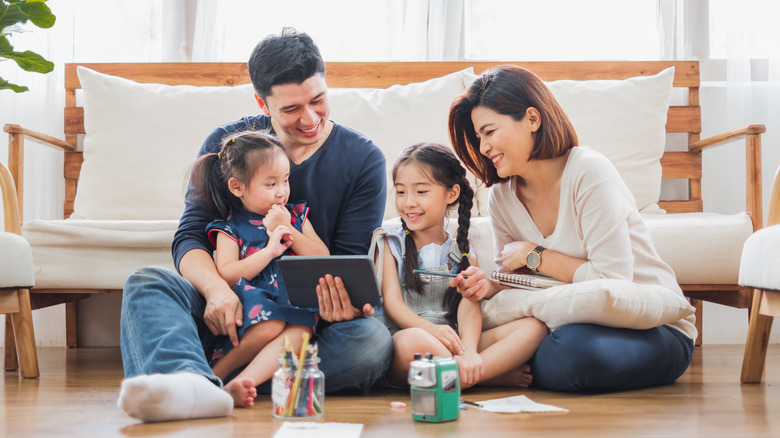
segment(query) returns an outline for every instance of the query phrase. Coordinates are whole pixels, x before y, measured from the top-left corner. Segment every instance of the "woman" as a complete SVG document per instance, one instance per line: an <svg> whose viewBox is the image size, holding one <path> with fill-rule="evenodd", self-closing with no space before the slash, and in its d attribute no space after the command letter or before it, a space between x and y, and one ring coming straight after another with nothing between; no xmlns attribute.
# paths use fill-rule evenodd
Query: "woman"
<svg viewBox="0 0 780 438"><path fill-rule="evenodd" d="M570 283L609 279L626 288L645 288L651 292L682 294L671 268L662 261L655 250L648 230L638 213L634 199L612 164L601 154L578 144L577 136L570 121L545 84L531 72L514 66L500 66L483 73L452 105L449 118L450 137L458 155L468 168L491 188L489 210L493 227L497 265L501 271L530 270ZM530 362L535 386L562 391L593 391L624 390L665 384L675 381L687 368L691 359L696 331L691 317L644 331L577 323L564 325L547 336ZM505 288L472 266L463 273L470 278L455 278L451 284L468 300L489 299Z"/></svg>

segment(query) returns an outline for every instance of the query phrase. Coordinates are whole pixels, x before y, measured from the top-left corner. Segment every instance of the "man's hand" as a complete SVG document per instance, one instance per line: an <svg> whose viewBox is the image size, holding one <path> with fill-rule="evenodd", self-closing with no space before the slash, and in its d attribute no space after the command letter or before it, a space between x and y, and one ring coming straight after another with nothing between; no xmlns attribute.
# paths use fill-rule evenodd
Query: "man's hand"
<svg viewBox="0 0 780 438"><path fill-rule="evenodd" d="M224 287L216 291L211 292L206 301L206 306L204 314L204 321L212 333L216 335L228 335L234 347L238 345L237 326L243 326L242 310L242 306L238 297L224 282Z"/></svg>
<svg viewBox="0 0 780 438"><path fill-rule="evenodd" d="M319 312L321 319L331 322L335 322L351 320L363 315L370 316L374 316L374 309L370 304L366 303L363 307L362 311L353 306L341 278L328 275L319 279L319 283L316 288L316 292L318 298Z"/></svg>

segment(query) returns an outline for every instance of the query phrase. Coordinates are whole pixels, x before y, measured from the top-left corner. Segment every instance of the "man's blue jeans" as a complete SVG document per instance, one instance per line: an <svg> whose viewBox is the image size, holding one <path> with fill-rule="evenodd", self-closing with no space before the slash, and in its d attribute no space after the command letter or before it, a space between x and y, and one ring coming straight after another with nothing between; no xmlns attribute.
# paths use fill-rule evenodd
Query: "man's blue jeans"
<svg viewBox="0 0 780 438"><path fill-rule="evenodd" d="M212 348L215 339L203 321L205 301L192 284L173 271L157 267L137 269L126 281L123 296L121 318L121 350L126 378L144 374L168 374L185 371L203 375L219 385L223 384L213 373L204 354ZM331 392L343 390L367 390L387 371L392 357L392 338L383 324L374 318L362 317L353 320L331 324L316 333L314 339L319 344L320 368L325 375L326 391Z"/></svg>
<svg viewBox="0 0 780 438"><path fill-rule="evenodd" d="M663 385L673 382L685 372L691 362L693 351L693 341L672 327L662 326L647 330L636 330L606 327L592 324L570 324L557 329L545 338L530 363L533 376L533 386L551 390L564 391L618 391Z"/></svg>

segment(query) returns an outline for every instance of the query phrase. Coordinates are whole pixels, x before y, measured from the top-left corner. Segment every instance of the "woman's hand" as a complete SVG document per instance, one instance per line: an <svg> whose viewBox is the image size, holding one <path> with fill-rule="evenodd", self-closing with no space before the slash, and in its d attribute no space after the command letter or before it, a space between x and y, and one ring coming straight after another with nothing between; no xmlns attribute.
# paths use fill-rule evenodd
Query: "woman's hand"
<svg viewBox="0 0 780 438"><path fill-rule="evenodd" d="M455 330L451 326L444 324L440 324L425 328L427 331L437 339L454 355L462 354L464 348L461 339Z"/></svg>
<svg viewBox="0 0 780 438"><path fill-rule="evenodd" d="M266 247L271 253L273 258L280 256L292 245L292 232L288 226L277 226L269 237L269 241Z"/></svg>
<svg viewBox="0 0 780 438"><path fill-rule="evenodd" d="M517 241L505 245L500 254L500 258L503 266L506 271L514 271L523 267L526 266L527 256L537 245L532 242L526 241Z"/></svg>
<svg viewBox="0 0 780 438"><path fill-rule="evenodd" d="M471 350L467 350L462 354L454 357L457 363L458 367L461 388L467 388L473 386L481 380L484 373L484 369L482 357L475 351Z"/></svg>
<svg viewBox="0 0 780 438"><path fill-rule="evenodd" d="M268 233L275 231L276 227L281 226L291 226L291 214L289 210L281 205L274 204L263 219L263 223Z"/></svg>
<svg viewBox="0 0 780 438"><path fill-rule="evenodd" d="M456 288L457 292L461 294L466 299L473 302L477 302L489 296L492 289L493 284L486 276L484 272L481 268L474 266L470 266L464 270L456 277L451 280L449 286ZM464 279L464 276L469 277Z"/></svg>

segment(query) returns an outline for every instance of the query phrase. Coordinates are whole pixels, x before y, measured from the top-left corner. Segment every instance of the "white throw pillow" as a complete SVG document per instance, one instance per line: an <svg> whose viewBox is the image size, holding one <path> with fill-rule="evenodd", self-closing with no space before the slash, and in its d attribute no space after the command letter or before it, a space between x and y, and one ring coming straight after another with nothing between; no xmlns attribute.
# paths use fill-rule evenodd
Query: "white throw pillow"
<svg viewBox="0 0 780 438"><path fill-rule="evenodd" d="M331 117L333 121L351 128L368 137L384 152L387 163L387 174L388 194L384 218L386 219L397 216L394 200L394 192L392 184L392 168L396 160L404 148L420 142L433 142L450 146L448 131L448 114L452 102L474 78L473 69L468 69L423 82L404 85L394 85L385 89L349 88L331 88L328 93L331 106ZM484 186L477 188L475 178L469 173L470 181L475 191L475 200L480 189L486 192ZM486 215L486 204L480 208L476 201L471 213L476 217L482 209Z"/></svg>
<svg viewBox="0 0 780 438"><path fill-rule="evenodd" d="M184 196L191 166L202 143L213 128L247 115L257 114L259 110L250 84L233 87L215 87L175 86L139 83L119 77L102 74L83 67L78 67L78 74L83 90L84 123L86 134L84 138L83 163L74 204L73 218L101 220L150 220L179 219L184 207Z"/></svg>
<svg viewBox="0 0 780 438"><path fill-rule="evenodd" d="M549 328L553 330L565 325L575 323L591 323L612 327L636 329L647 329L676 322L694 313L694 309L682 295L659 285L641 285L622 280L602 279L569 284L536 291L509 289L500 292L490 299L482 301L483 331L521 318L532 316L546 323Z"/></svg>
<svg viewBox="0 0 780 438"><path fill-rule="evenodd" d="M634 197L639 210L644 213L659 212L660 208L657 203L660 197L662 174L660 159L664 151L666 140L666 123L674 76L674 66L655 75L634 77L623 80L593 80L583 81L563 80L548 82L548 86L570 119L577 133L581 145L589 146L607 156L615 166Z"/></svg>

